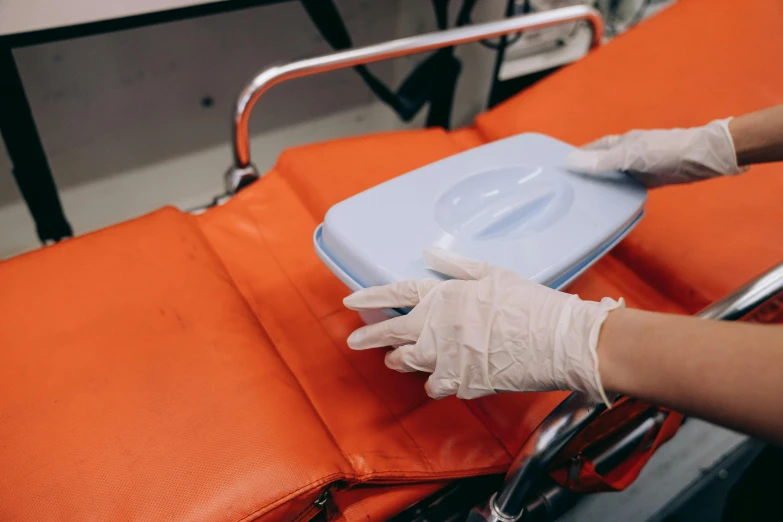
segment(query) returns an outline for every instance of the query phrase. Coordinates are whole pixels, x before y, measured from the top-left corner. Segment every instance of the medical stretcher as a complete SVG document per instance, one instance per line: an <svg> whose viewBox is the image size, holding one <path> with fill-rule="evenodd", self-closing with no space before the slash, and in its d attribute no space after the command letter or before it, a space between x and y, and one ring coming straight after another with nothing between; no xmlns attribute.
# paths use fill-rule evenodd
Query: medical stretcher
<svg viewBox="0 0 783 522"><path fill-rule="evenodd" d="M472 401L430 401L423 392L423 375L388 372L378 351L351 352L344 340L361 320L340 304L348 290L316 259L311 234L331 205L373 185L478 144L526 131L538 131L575 144L631 128L699 124L717 116L743 112L780 102L783 73L770 65L783 59L783 42L775 21L783 12L774 0L741 7L730 1L682 0L676 6L476 120L475 126L450 133L437 129L382 134L306 146L284 152L271 172L258 179L250 161L247 124L254 101L275 81L321 68L323 62L348 66L378 55L379 48L398 56L399 41L273 68L261 73L239 99L235 121L235 168L229 171L230 199L196 216L167 209L1 263L0 304L3 310L0 361L0 511L8 520L363 520L412 519L446 520L477 505L472 520L551 519L585 492L622 489L632 482L653 452L676 432L682 416L626 397L609 412L566 393L503 394ZM723 319L781 320L780 306L783 215L781 166L768 165L736 178L652 192L644 222L568 289L588 299L622 296L633 307ZM590 19L600 34L600 19L587 8L570 9L450 31L408 42L432 41L432 48L576 18ZM628 73L633 66L645 83ZM726 52L738 59L728 66Z"/></svg>

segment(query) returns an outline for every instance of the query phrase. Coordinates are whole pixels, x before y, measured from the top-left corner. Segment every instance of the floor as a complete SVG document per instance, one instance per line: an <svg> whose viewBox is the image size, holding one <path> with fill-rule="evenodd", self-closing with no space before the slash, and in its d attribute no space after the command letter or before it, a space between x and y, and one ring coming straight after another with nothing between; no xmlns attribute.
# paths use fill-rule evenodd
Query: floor
<svg viewBox="0 0 783 522"><path fill-rule="evenodd" d="M680 499L672 504L665 515L658 519L661 522L736 522L770 520L779 520L779 493L783 480L780 476L780 470L783 463L783 449L751 439L742 448L727 458L723 465L711 471L706 471L700 485L683 492Z"/></svg>

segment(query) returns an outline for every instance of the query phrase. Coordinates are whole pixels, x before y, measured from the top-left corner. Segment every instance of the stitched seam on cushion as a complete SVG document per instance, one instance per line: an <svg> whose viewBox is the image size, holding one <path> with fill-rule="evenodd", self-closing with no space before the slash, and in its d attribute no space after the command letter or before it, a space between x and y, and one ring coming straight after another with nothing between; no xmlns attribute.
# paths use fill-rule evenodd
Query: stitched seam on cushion
<svg viewBox="0 0 783 522"><path fill-rule="evenodd" d="M318 322L319 326L331 345L347 363L367 388L395 421L402 431L406 434L417 450L427 468L432 471L434 467L426 453L409 431L405 427L398 417L380 396L376 393L362 373L355 366L349 358L345 356L325 329L319 317L301 293L297 285L292 281L267 241L259 224L254 216L248 212L247 214L254 224L257 231L279 268L313 317ZM307 206L296 189L292 186L288 178L282 175L283 169L278 166L280 180L290 191L305 210L317 221L312 211ZM318 411L319 416L346 460L353 470L358 473L327 425L325 420ZM326 316L340 312L338 310ZM313 408L317 410L313 404Z"/></svg>
<svg viewBox="0 0 783 522"><path fill-rule="evenodd" d="M270 248L261 228L253 215L247 212L247 214L255 225L256 230L281 271L295 291L302 300L328 341L333 347L346 361L370 391L387 411L411 441L418 451L427 468L432 471L434 467L424 451L418 444L416 440L404 426L388 405L378 396L361 373L356 368L350 360L345 356L325 330L320 320L310 306L298 288L291 279L275 254L273 249ZM335 443L348 463L358 476L360 475L346 455L339 443L332 433L322 415L311 401L311 405L316 412ZM300 382L300 386L309 400L309 396ZM287 180L281 179L288 186Z"/></svg>
<svg viewBox="0 0 783 522"><path fill-rule="evenodd" d="M291 369L285 359L280 353L260 319L240 288L236 281L211 242L194 218L191 223L205 241L207 245L228 277L230 283L235 289L257 325L261 328L273 349L284 366L289 372L298 386L310 407L332 441L348 465L353 469L352 465L329 429L296 375ZM291 498L295 497L303 491L319 482L326 481L331 482L337 478L355 478L356 474L348 475L341 472L328 475L290 492L258 509L251 514L239 519L239 522L246 522L249 518L256 517L277 507ZM247 211L242 207L242 213ZM267 242L262 236L262 241Z"/></svg>
<svg viewBox="0 0 783 522"><path fill-rule="evenodd" d="M307 392L296 374L292 370L272 339L260 318L256 313L251 303L249 302L230 272L221 259L221 263L231 279L232 285L235 287L255 321L261 328L281 361L295 380L310 406L329 436L335 446L340 452L348 465L356 471L329 428L326 424L321 414L316 408ZM244 207L240 210L249 217L255 226L256 231L266 247L271 252L267 243L266 239L261 232L255 219ZM276 262L279 267L279 262L275 256L273 256Z"/></svg>

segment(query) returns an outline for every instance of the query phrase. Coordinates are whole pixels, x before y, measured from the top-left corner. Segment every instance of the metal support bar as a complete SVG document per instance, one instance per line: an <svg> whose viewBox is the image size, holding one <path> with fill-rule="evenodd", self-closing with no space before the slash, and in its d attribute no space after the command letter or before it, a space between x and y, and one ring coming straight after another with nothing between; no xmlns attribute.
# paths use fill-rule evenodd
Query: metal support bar
<svg viewBox="0 0 783 522"><path fill-rule="evenodd" d="M548 415L526 441L509 469L504 486L490 501L492 512L496 514L498 520L517 520L524 511L532 489L543 475L552 459L580 432L606 409L606 405L602 403L595 403L585 395L578 393L573 393Z"/></svg>
<svg viewBox="0 0 783 522"><path fill-rule="evenodd" d="M474 509L468 520L472 522L514 522L520 520L529 511L531 504L530 494L533 487L541 479L553 457L564 447L586 426L606 408L603 404L593 405L581 394L573 393L546 417L526 441L508 472L505 482L500 491L491 497L487 505ZM699 318L713 320L736 321L746 316L783 292L783 262L764 274L748 283L733 293L696 314Z"/></svg>
<svg viewBox="0 0 783 522"><path fill-rule="evenodd" d="M712 319L733 321L743 318L783 291L783 262L769 271L748 283L741 288L698 313L697 316L706 319Z"/></svg>
<svg viewBox="0 0 783 522"><path fill-rule="evenodd" d="M236 103L233 116L233 144L234 164L227 172L225 178L227 192L233 193L258 178L259 174L251 161L249 134L249 122L252 111L259 98L273 86L288 80L334 70L352 67L437 49L463 44L514 33L585 20L593 26L593 47L599 46L603 33L603 21L599 11L587 6L573 6L481 24L394 40L377 44L269 67L260 72L241 92Z"/></svg>
<svg viewBox="0 0 783 522"><path fill-rule="evenodd" d="M608 447L599 453L588 457L595 467L597 472L605 474L619 466L628 456L641 449L654 439L667 417L667 413L651 408L649 412L641 417L635 426L631 426L627 433ZM525 512L525 522L544 521L555 520L576 504L582 495L572 492L556 483L538 492L526 505Z"/></svg>

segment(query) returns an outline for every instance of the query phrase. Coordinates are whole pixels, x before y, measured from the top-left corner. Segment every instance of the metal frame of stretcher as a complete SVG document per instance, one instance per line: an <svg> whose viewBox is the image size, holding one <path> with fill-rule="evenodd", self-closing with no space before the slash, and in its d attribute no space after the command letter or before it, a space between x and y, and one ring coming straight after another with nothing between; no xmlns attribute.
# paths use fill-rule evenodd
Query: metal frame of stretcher
<svg viewBox="0 0 783 522"><path fill-rule="evenodd" d="M524 443L502 483L492 489L497 482L478 482L474 479L463 479L400 514L399 518L409 520L456 520L454 510L460 511L466 500L484 494L475 501L480 505L461 511L470 522L513 522L519 520L552 520L574 505L581 497L546 479L547 466L569 442L605 410L604 404L593 404L580 394L573 393L548 415ZM261 177L251 160L249 136L249 120L256 102L272 86L291 79L475 41L572 22L587 21L593 28L592 48L599 45L603 34L603 22L598 10L585 6L575 6L406 38L269 67L260 72L241 92L236 102L233 118L234 165L225 173L226 192L230 196ZM783 297L783 262L770 271L699 313L698 317L715 320L743 320L775 299ZM618 431L609 443L589 457L603 473L614 469L633 452L651 443L668 414L652 406L631 424Z"/></svg>

